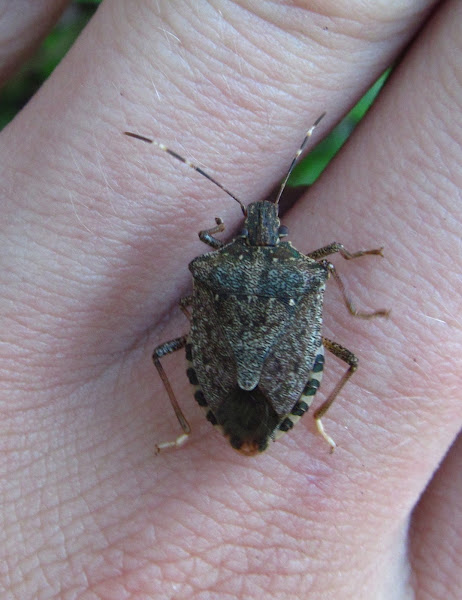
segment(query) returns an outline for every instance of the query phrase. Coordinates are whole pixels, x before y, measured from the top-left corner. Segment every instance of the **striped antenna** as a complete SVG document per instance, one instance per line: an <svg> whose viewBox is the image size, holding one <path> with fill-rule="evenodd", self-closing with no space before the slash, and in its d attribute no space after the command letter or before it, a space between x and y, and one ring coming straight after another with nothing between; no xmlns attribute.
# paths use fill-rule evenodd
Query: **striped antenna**
<svg viewBox="0 0 462 600"><path fill-rule="evenodd" d="M232 193L200 167L192 163L163 144L159 143L154 140L132 132L124 132L125 135L155 145L161 150L172 156L186 165L199 173L221 189L222 190L239 204L244 215L246 216L247 212L243 203Z"/></svg>
<svg viewBox="0 0 462 600"><path fill-rule="evenodd" d="M288 180L294 168L297 163L299 158L307 144L315 129L324 117L326 113L322 113L313 124L307 132L300 147L296 153L293 159L286 176L281 185L279 192L275 201L275 204L278 204L284 190L286 186Z"/></svg>

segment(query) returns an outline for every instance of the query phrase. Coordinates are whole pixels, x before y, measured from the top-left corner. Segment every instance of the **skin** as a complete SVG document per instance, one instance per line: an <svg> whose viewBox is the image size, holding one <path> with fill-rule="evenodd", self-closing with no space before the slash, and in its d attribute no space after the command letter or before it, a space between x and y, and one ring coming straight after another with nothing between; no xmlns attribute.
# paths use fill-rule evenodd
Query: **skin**
<svg viewBox="0 0 462 600"><path fill-rule="evenodd" d="M461 114L462 6L455 0L444 3L412 0L388 2L133 2L105 1L72 50L37 95L1 134L0 405L0 584L4 598L193 599L455 599L461 597L462 512L461 375ZM153 137L203 165L246 203L262 198L280 181L306 129L325 110L327 115L313 137L313 143L331 128L392 61L402 58L379 100L320 181L283 217L296 248L306 253L336 240L352 251L385 245L385 257L366 257L350 262L333 259L359 308L392 308L389 320L360 321L347 313L334 283L328 289L324 318L326 336L347 346L360 357L360 368L322 421L339 446L334 455L316 432L311 413L263 455L251 458L239 455L212 429L190 395L182 352L163 361L193 432L184 448L154 455L155 444L174 438L180 429L150 358L153 346L187 332L188 325L176 302L191 290L187 262L206 250L195 232L213 226L216 215L224 219L229 235L242 219L239 206L203 178L154 148L121 135L125 129ZM3 80L46 29L63 3L43 2L27 25L4 4L4 16L22 36L22 47L4 61ZM318 406L346 367L329 355Z"/></svg>

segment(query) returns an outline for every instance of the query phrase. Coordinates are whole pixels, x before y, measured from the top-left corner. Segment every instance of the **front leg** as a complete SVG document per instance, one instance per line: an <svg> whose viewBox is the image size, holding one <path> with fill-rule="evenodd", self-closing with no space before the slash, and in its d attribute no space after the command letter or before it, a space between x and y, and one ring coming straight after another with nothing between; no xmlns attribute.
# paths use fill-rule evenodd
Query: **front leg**
<svg viewBox="0 0 462 600"><path fill-rule="evenodd" d="M330 244L314 251L306 255L315 260L319 260L325 257L338 252L344 259L349 260L357 258L366 255L376 255L383 256L383 247L375 249L369 250L363 250L352 253L345 249L345 247L340 243L334 242Z"/></svg>
<svg viewBox="0 0 462 600"><path fill-rule="evenodd" d="M215 218L216 226L212 228L205 230L200 231L198 235L199 235L200 240L215 249L223 247L224 243L213 236L213 234L222 232L226 229L222 219L218 218Z"/></svg>

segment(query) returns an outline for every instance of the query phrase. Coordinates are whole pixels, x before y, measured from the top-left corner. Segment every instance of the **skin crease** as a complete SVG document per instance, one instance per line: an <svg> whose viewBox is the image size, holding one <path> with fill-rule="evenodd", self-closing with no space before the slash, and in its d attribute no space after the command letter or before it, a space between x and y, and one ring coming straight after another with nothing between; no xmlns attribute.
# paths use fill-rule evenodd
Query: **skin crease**
<svg viewBox="0 0 462 600"><path fill-rule="evenodd" d="M455 599L461 597L461 444L460 359L461 101L461 5L456 1L440 3L411 0L396 2L134 2L106 1L50 80L2 134L1 154L0 363L0 588L4 598L166 599L296 598L305 599ZM328 113L312 139L321 139L380 73L408 48L374 108L321 179L282 219L295 246L305 253L337 240L353 251L385 245L385 258L367 257L349 262L332 257L359 308L392 308L389 320L359 321L349 316L333 283L328 287L324 317L326 335L351 349L360 359L359 370L322 421L339 446L333 455L317 432L310 414L262 456L247 458L235 453L204 419L187 384L182 352L163 361L193 432L184 448L154 456L154 445L178 435L178 424L150 359L153 346L187 332L188 325L176 302L191 290L187 262L207 249L196 236L220 215L230 236L242 217L238 205L199 175L152 147L121 135L125 129L153 137L200 164L247 203L264 197L281 179L308 126L324 111ZM345 368L328 356L318 406ZM28 33L31 47L49 19L45 9Z"/></svg>

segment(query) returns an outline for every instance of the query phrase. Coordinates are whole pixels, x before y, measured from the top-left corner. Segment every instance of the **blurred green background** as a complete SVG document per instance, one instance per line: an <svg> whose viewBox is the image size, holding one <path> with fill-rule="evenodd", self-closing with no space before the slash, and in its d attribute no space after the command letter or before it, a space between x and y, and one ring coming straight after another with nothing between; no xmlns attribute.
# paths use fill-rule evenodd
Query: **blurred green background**
<svg viewBox="0 0 462 600"><path fill-rule="evenodd" d="M0 128L4 127L27 102L47 78L66 53L96 10L101 0L75 0L70 5L55 28L44 41L35 54L5 86L0 92ZM389 74L387 70L336 128L323 141L319 143L295 169L288 184L294 186L307 186L313 183L345 142L357 124L367 111L379 92Z"/></svg>
<svg viewBox="0 0 462 600"><path fill-rule="evenodd" d="M69 49L96 10L101 0L93 0L79 1L75 0L64 13L59 23L43 42L36 52L0 91L0 128L4 127L29 100L51 73Z"/></svg>

